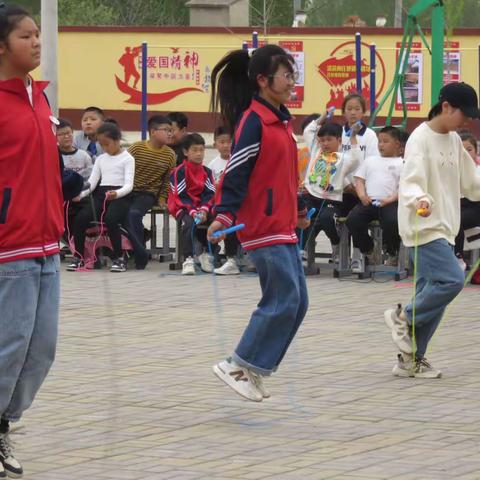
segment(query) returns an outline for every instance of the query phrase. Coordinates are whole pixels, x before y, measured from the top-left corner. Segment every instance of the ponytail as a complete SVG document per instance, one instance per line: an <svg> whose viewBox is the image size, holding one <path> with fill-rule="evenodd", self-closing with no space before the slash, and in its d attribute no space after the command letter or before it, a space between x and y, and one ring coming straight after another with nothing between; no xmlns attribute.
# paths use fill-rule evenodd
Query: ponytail
<svg viewBox="0 0 480 480"><path fill-rule="evenodd" d="M243 111L247 109L251 102L254 94L258 93L259 89L257 81L258 74L269 77L269 84L273 83L273 76L280 65L284 65L293 74L295 62L294 58L278 45L266 45L254 51L251 58L247 50L236 50L229 53L214 67L211 77L212 81L211 110L214 112L220 110L223 121L229 128L233 130Z"/></svg>

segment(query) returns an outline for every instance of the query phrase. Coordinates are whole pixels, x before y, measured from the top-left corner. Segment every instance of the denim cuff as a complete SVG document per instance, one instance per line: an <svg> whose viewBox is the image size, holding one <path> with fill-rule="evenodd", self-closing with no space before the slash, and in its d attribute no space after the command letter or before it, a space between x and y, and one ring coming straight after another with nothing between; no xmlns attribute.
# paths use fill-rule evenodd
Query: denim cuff
<svg viewBox="0 0 480 480"><path fill-rule="evenodd" d="M239 365L245 368L247 368L257 374L263 376L269 376L272 374L272 370L262 369L264 368L257 367L247 362L240 357L234 352L232 355L232 359Z"/></svg>

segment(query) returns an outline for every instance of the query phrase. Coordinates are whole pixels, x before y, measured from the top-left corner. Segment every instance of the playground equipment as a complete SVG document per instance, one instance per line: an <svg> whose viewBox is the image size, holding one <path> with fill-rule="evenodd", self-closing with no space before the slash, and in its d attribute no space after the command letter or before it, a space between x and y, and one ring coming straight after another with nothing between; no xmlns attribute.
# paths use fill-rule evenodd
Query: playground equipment
<svg viewBox="0 0 480 480"><path fill-rule="evenodd" d="M391 97L387 115L386 124L390 126L396 101L397 92L400 93L402 108L402 121L400 125L404 129L407 124L407 110L405 98L404 82L414 35L418 33L422 42L432 56L432 73L431 96L432 105L437 102L438 96L443 83L443 70L444 38L445 20L443 0L419 0L408 11L406 24L403 35L402 42L396 67L394 78L392 83L379 103L377 108L372 113L370 119L370 126L374 128L378 113ZM432 43L431 48L418 22L418 16L431 8L433 8L431 20Z"/></svg>

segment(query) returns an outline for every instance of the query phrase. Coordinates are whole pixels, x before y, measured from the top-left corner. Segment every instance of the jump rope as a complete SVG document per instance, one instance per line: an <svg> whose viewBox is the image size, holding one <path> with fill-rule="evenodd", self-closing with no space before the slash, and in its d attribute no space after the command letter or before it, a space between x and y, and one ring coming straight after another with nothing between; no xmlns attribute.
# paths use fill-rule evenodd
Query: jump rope
<svg viewBox="0 0 480 480"><path fill-rule="evenodd" d="M228 356L226 336L226 329L224 325L224 321L225 317L219 291L216 275L212 274L212 286L215 308L215 316L218 322L217 329L220 343L224 351L224 354ZM288 382L287 397L294 410L302 416L311 416L314 414L297 402L294 390L294 386L292 382ZM257 427L269 425L279 421L282 419L272 419L261 421L241 420L235 419L236 423L251 427ZM240 224L214 232L212 236L217 238L221 236L230 234L245 228L245 224ZM196 228L201 222L201 218L195 216L191 231L191 235L192 245L194 245ZM213 251L212 242L208 241L208 252L213 260ZM292 347L293 363L298 364L296 353ZM312 209L307 213L311 217L316 209Z"/></svg>
<svg viewBox="0 0 480 480"><path fill-rule="evenodd" d="M99 241L105 232L104 219L107 208L107 196L105 196L100 217L100 231L95 240L93 246L93 259L86 263L83 255L76 251L74 242L73 242L70 230L68 217L68 213L70 202L65 202L66 218L66 228L68 245L73 255L80 259L84 266L75 270L81 272L91 272L94 265L97 261L96 248ZM94 222L98 224L98 219L92 194L90 197L90 201Z"/></svg>

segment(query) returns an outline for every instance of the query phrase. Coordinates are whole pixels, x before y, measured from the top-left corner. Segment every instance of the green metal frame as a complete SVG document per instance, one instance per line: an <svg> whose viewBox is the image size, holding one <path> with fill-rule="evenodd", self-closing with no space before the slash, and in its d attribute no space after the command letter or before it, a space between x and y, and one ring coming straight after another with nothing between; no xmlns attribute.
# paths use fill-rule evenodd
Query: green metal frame
<svg viewBox="0 0 480 480"><path fill-rule="evenodd" d="M408 59L411 51L414 35L418 33L422 42L432 56L432 64L431 99L432 105L437 102L440 89L442 88L443 82L443 66L445 21L443 0L420 0L412 6L407 15L407 21L404 31L393 81L370 118L370 127L379 129L375 125L378 114L387 102L391 95L391 99L387 114L386 125L391 125L394 108L396 104L397 92L400 92L400 96L402 104L402 121L399 126L406 129L407 121L407 111L405 99L404 83L406 71L408 66ZM418 22L418 16L430 8L433 8L431 25L432 35L432 46L430 47L424 34Z"/></svg>

